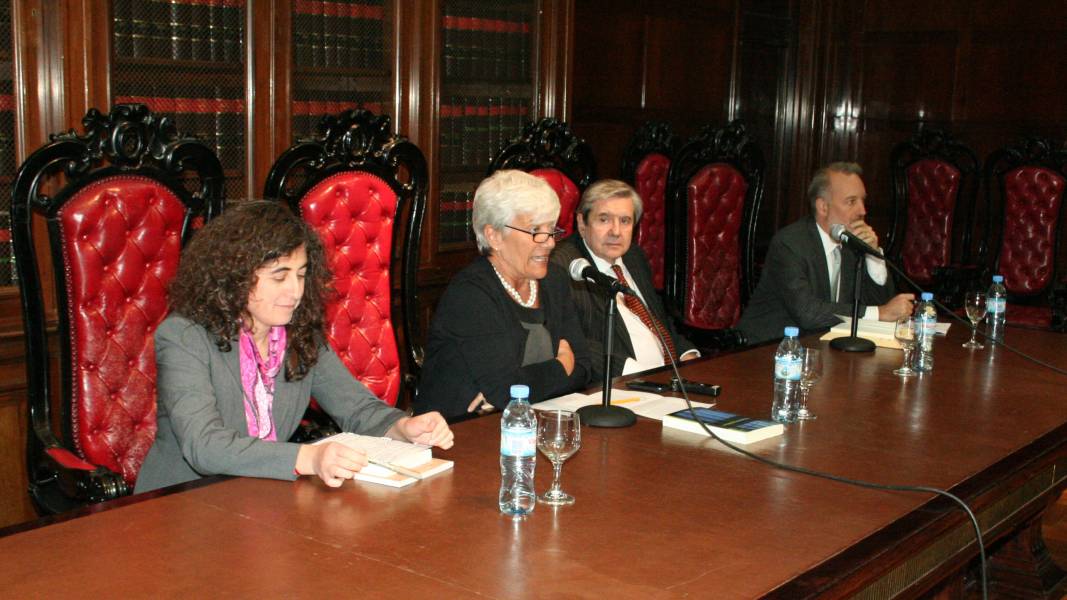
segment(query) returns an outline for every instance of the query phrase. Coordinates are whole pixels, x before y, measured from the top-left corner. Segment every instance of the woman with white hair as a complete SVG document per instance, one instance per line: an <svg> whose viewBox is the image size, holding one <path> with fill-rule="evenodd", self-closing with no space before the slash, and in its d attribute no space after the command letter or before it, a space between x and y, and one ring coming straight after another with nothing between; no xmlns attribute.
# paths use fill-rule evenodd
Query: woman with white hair
<svg viewBox="0 0 1067 600"><path fill-rule="evenodd" d="M430 329L422 378L414 405L415 412L440 411L446 418L504 407L509 400L509 387L514 384L529 385L531 403L584 388L591 365L580 325L575 314L566 272L549 262L549 256L561 231L555 226L560 210L559 198L546 182L522 171L501 170L482 181L475 193L472 222L481 255L453 278L438 305Z"/></svg>

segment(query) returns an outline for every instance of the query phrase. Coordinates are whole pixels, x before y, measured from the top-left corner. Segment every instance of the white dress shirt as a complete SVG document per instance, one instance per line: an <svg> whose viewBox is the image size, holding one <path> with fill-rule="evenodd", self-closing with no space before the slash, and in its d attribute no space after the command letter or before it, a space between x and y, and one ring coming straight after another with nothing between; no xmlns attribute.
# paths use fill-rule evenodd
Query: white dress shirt
<svg viewBox="0 0 1067 600"><path fill-rule="evenodd" d="M639 317L627 307L621 292L617 297L617 309L631 341L634 351L634 357L626 360L623 366L622 374L629 374L663 366L664 361L658 338L655 333L642 322ZM593 253L586 244L586 249L596 269L613 279L617 279L612 265L619 265L629 285L644 303L645 300L632 275L625 265L621 257L610 263ZM686 352L681 357L691 358L700 356L699 351L694 349ZM670 335L669 331L665 331L664 335Z"/></svg>
<svg viewBox="0 0 1067 600"><path fill-rule="evenodd" d="M834 290L834 283L833 279L834 265L833 253L834 249L841 246L840 242L834 241L822 227L816 225L824 251L824 255L827 265L827 271L830 277L830 289ZM871 279L880 286L885 284L888 274L884 259L879 258L866 254L866 266L867 272ZM877 306L868 306L861 318L875 320L879 318ZM839 298L831 300L852 303L852 298L843 299ZM839 273L838 277L843 277L844 273ZM845 252L842 247L841 252Z"/></svg>

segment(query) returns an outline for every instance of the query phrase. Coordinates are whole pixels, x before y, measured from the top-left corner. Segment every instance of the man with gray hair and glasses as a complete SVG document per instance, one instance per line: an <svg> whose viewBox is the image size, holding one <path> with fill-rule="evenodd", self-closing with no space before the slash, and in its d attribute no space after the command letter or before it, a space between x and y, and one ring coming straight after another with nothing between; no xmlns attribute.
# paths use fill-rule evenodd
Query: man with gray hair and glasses
<svg viewBox="0 0 1067 600"><path fill-rule="evenodd" d="M856 253L843 248L840 242L831 238L831 228L838 223L872 248L879 248L878 236L865 220L867 196L860 165L848 162L835 162L817 171L810 182L807 194L813 213L779 230L771 241L759 283L737 326L752 344L781 338L785 326L798 326L803 333L832 327L841 321L836 315L851 315L855 285ZM866 260L866 274L861 291L860 318L893 321L911 312L914 294L896 294L883 259L868 255Z"/></svg>

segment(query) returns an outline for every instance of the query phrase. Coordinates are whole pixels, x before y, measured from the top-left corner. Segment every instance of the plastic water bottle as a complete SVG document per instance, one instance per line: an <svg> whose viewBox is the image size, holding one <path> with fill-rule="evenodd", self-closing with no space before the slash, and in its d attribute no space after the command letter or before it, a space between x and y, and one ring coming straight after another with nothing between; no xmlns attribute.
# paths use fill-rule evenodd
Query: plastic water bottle
<svg viewBox="0 0 1067 600"><path fill-rule="evenodd" d="M772 419L779 422L787 423L796 422L799 405L798 393L802 372L802 361L801 349L797 338L799 331L797 327L784 327L784 337L775 354L774 379L774 398L771 411Z"/></svg>
<svg viewBox="0 0 1067 600"><path fill-rule="evenodd" d="M994 339L1001 340L1003 336L1005 326L1006 316L1007 290L1003 284L1004 279L1002 275L994 275L992 284L987 293L987 326L989 336Z"/></svg>
<svg viewBox="0 0 1067 600"><path fill-rule="evenodd" d="M929 292L922 292L920 301L915 310L915 317L918 330L918 340L915 367L918 371L928 372L933 370L933 341L936 334L937 310L933 302L933 294Z"/></svg>
<svg viewBox="0 0 1067 600"><path fill-rule="evenodd" d="M518 516L522 516L532 512L536 504L534 481L536 458L536 438L537 422L535 412L529 403L529 387L525 385L513 385L510 389L510 401L503 413L501 424L501 443L500 460L502 481L499 496L499 508L504 513Z"/></svg>

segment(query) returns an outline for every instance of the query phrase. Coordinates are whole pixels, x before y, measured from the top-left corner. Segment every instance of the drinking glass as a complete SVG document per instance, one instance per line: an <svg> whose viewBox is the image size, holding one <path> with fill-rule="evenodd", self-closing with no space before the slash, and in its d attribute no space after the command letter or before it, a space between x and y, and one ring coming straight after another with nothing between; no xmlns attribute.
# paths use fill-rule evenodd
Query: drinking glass
<svg viewBox="0 0 1067 600"><path fill-rule="evenodd" d="M912 354L917 342L918 330L921 326L911 315L900 318L896 321L894 333L895 338L903 348L904 356L903 365L899 368L894 370L893 373L904 378L918 373L912 367Z"/></svg>
<svg viewBox="0 0 1067 600"><path fill-rule="evenodd" d="M560 484L560 476L563 462L577 452L581 444L580 422L579 415L575 412L560 410L551 410L539 412L537 426L537 447L553 465L554 474L551 488L536 499L540 502L549 505L568 505L574 503L574 497L562 491Z"/></svg>
<svg viewBox="0 0 1067 600"><path fill-rule="evenodd" d="M822 359L821 350L814 348L805 348L802 364L802 368L800 386L800 397L799 408L797 414L798 420L809 420L817 418L807 407L809 393L811 388L822 376Z"/></svg>
<svg viewBox="0 0 1067 600"><path fill-rule="evenodd" d="M986 303L987 299L986 294L980 291L975 291L966 293L965 302L965 308L968 319L972 322L972 334L970 340L961 346L970 349L983 349L984 345L980 343L976 340L977 328L986 315L987 307Z"/></svg>

